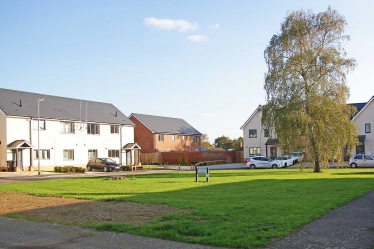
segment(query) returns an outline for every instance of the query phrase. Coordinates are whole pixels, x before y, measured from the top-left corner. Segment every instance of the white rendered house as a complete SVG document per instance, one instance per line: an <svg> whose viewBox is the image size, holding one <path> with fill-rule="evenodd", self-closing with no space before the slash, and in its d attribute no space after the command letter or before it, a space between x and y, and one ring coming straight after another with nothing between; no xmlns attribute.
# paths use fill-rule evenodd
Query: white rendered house
<svg viewBox="0 0 374 249"><path fill-rule="evenodd" d="M38 166L39 161L42 170L49 170L55 166L85 166L90 158L97 157L108 157L112 158L121 164L131 165L137 163L133 159L139 157L139 146L125 146L130 143L134 143L134 123L112 104L39 94L0 88L0 171L6 170L11 162L17 170L28 170L30 166ZM39 157L38 148L40 148L40 161Z"/></svg>

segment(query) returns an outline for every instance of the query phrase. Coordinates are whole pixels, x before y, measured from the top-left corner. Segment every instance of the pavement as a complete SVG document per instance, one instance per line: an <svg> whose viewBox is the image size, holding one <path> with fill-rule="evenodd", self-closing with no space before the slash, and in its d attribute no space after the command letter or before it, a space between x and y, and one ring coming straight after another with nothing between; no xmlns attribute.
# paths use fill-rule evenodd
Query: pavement
<svg viewBox="0 0 374 249"><path fill-rule="evenodd" d="M56 249L75 248L123 248L127 249L138 248L152 249L165 248L207 249L212 247L144 237L122 233L110 232L101 232L90 229L46 223L25 221L0 217L0 249L6 248L17 249L25 248L29 249L40 248ZM374 189L363 196L350 202L345 205L306 225L290 236L276 241L268 249L318 249L322 248L341 249L374 249ZM67 174L48 172L42 172L40 176L37 172L0 172L0 183L36 180L43 180L70 177L91 177L117 174L112 172L93 172L82 174ZM159 173L167 171L174 172L179 169L178 165L164 170L159 170L128 172L121 172L121 174L140 174ZM242 164L232 164L209 166L210 169L238 169L246 167ZM193 171L188 167L183 167L180 171Z"/></svg>

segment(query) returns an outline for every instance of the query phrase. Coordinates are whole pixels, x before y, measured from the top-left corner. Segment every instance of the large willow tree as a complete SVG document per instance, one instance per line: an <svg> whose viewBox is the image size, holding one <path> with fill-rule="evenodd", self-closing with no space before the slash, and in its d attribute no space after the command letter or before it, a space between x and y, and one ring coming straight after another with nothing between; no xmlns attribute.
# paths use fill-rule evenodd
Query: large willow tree
<svg viewBox="0 0 374 249"><path fill-rule="evenodd" d="M344 29L347 24L345 18L329 7L327 11L315 14L310 11L301 11L290 12L281 25L281 29L279 33L273 36L264 53L265 59L269 70L265 75L265 82L264 87L267 94L267 102L263 109L262 123L263 127L275 132L282 146L282 150L289 152L302 147L314 164L314 172L321 172L321 165L331 159L336 158L341 162L343 149L347 146L349 151L357 142L357 131L355 125L350 120L350 115L354 115L354 110L347 102L349 95L349 89L346 84L346 74L357 66L354 58L348 58L343 46L343 42L348 41L350 36L344 35Z"/></svg>

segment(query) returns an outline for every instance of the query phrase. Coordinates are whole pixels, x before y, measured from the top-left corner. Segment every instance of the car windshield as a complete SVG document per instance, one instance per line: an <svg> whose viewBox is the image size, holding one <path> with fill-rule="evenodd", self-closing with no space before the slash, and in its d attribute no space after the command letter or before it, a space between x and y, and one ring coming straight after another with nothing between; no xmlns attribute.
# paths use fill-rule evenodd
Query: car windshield
<svg viewBox="0 0 374 249"><path fill-rule="evenodd" d="M114 159L106 158L102 158L103 161L107 163L116 163L116 161L112 160Z"/></svg>
<svg viewBox="0 0 374 249"><path fill-rule="evenodd" d="M300 155L298 154L300 153L296 152L292 154L296 157Z"/></svg>

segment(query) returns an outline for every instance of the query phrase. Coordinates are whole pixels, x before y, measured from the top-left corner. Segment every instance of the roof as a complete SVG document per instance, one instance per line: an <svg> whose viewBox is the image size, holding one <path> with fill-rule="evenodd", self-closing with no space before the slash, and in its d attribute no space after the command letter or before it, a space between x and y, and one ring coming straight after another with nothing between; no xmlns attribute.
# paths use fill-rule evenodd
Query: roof
<svg viewBox="0 0 374 249"><path fill-rule="evenodd" d="M278 138L268 138L267 143L266 141L265 145L280 145L279 140L278 142Z"/></svg>
<svg viewBox="0 0 374 249"><path fill-rule="evenodd" d="M16 140L7 145L7 149L11 149L26 148L33 148L33 147L28 141L24 140Z"/></svg>
<svg viewBox="0 0 374 249"><path fill-rule="evenodd" d="M130 119L133 116L154 133L174 134L197 135L201 136L202 134L189 124L185 121L183 119L166 117L165 117L133 113L130 115Z"/></svg>
<svg viewBox="0 0 374 249"><path fill-rule="evenodd" d="M38 99L43 99L45 100L39 103L39 112L40 118L47 119L65 120L72 121L83 121L99 123L119 124L124 125L135 126L133 122L112 104L85 100L62 97L49 95L12 90L0 88L0 109L8 116L26 117L37 118L38 116Z"/></svg>
<svg viewBox="0 0 374 249"><path fill-rule="evenodd" d="M125 150L142 149L141 148L137 143L130 143L126 144L123 148Z"/></svg>
<svg viewBox="0 0 374 249"><path fill-rule="evenodd" d="M357 110L357 114L353 117L352 121L363 112L366 107L370 105L369 104L373 101L374 97L373 95L372 98L366 103L359 103L349 104L352 105L356 106Z"/></svg>
<svg viewBox="0 0 374 249"><path fill-rule="evenodd" d="M247 120L240 128L241 129L243 129L253 117L254 116L255 116L257 112L261 109L262 105L259 105L256 109Z"/></svg>
<svg viewBox="0 0 374 249"><path fill-rule="evenodd" d="M358 135L358 141L362 143L365 142L366 135Z"/></svg>

